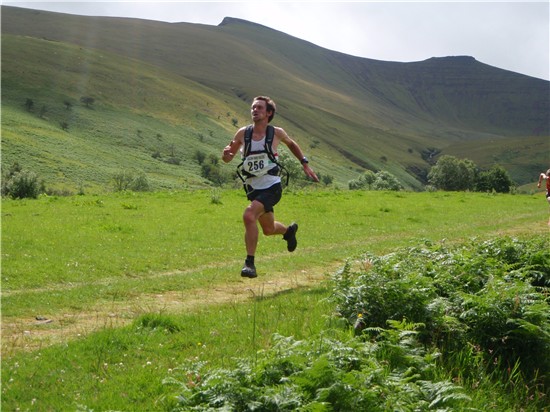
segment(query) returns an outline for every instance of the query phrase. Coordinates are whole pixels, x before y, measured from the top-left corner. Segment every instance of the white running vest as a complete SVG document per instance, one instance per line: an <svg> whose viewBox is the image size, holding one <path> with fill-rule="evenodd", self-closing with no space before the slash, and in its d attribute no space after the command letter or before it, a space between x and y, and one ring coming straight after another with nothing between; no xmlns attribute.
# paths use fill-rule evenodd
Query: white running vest
<svg viewBox="0 0 550 412"><path fill-rule="evenodd" d="M251 186L254 189L266 189L281 181L280 176L275 176L265 173L266 174L246 178L246 184ZM270 161L266 153L255 155L249 155L243 166L249 168L251 172L255 171L253 169L260 166L254 165L254 160L258 162L262 161L261 167L266 171L278 166L276 164ZM265 135L261 140L257 141L251 140L250 152L260 152L265 150ZM246 165L248 160L250 160L250 164ZM279 157L276 154L276 159ZM259 156L256 158L253 156Z"/></svg>

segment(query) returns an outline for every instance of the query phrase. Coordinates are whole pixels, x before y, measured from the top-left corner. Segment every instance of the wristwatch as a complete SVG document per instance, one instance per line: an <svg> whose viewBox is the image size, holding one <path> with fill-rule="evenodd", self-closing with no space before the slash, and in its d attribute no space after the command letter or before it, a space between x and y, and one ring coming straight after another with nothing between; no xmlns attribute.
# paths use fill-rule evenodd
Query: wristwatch
<svg viewBox="0 0 550 412"><path fill-rule="evenodd" d="M304 164L308 164L309 162L307 158L307 157L304 156L300 161L302 165Z"/></svg>

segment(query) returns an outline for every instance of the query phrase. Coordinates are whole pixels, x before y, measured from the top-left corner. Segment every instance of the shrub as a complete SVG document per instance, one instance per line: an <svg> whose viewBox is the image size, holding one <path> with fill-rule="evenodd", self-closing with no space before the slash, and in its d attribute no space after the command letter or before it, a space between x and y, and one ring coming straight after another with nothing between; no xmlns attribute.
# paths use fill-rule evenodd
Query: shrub
<svg viewBox="0 0 550 412"><path fill-rule="evenodd" d="M327 175L323 174L322 176L319 172L318 176L319 180L326 186L328 186L332 184L334 180L334 177L331 175Z"/></svg>
<svg viewBox="0 0 550 412"><path fill-rule="evenodd" d="M284 148L279 149L279 158L278 160L288 174L290 183L295 185L301 181L305 181L305 177L302 166L290 152Z"/></svg>
<svg viewBox="0 0 550 412"><path fill-rule="evenodd" d="M39 194L45 191L44 184L43 182L39 182L38 177L34 172L23 170L18 163L14 163L2 178L2 196L8 196L14 199L33 198L37 198Z"/></svg>
<svg viewBox="0 0 550 412"><path fill-rule="evenodd" d="M386 171L378 171L375 176L376 176L375 180L372 184L372 188L375 190L385 190L398 191L404 188L402 186L397 178L390 173Z"/></svg>
<svg viewBox="0 0 550 412"><path fill-rule="evenodd" d="M139 173L138 175L134 176L130 183L129 188L130 190L134 191L138 191L142 192L150 190L150 186L149 182L145 173Z"/></svg>
<svg viewBox="0 0 550 412"><path fill-rule="evenodd" d="M174 165L180 165L181 163L181 159L177 157L169 157L166 161L166 163Z"/></svg>
<svg viewBox="0 0 550 412"><path fill-rule="evenodd" d="M438 345L445 354L457 353L468 347L477 347L486 367L504 373L517 367L527 379L540 379L547 387L550 376L550 359L539 354L550 353L550 311L546 296L550 282L550 254L549 239L542 237L525 241L509 238L500 238L483 242L476 241L453 248L427 244L421 247L407 248L382 257L363 256L361 270L355 272L350 261L332 278L335 284L333 298L340 314L359 330L384 326L389 321L409 321L427 325L420 335L423 342Z"/></svg>
<svg viewBox="0 0 550 412"><path fill-rule="evenodd" d="M195 156L194 156L197 161L198 164L201 165L203 164L207 156L206 153L200 150L198 150L195 152Z"/></svg>
<svg viewBox="0 0 550 412"><path fill-rule="evenodd" d="M301 341L278 335L273 336L274 346L261 354L257 363L240 359L234 369L220 369L207 370L205 363L191 361L176 370L175 377L166 378L163 383L177 386L178 392L178 404L173 410L290 411L365 411L380 412L390 410L422 410L435 409L448 411L468 405L469 400L460 387L448 381L433 379L432 373L437 355L423 349L415 339L415 325L395 323L394 328L382 331L378 342L362 342L357 339L342 340L319 337ZM386 362L389 356L393 362Z"/></svg>
<svg viewBox="0 0 550 412"><path fill-rule="evenodd" d="M379 191L388 190L397 191L402 189L403 187L396 177L386 171L379 171L375 173L367 169L359 178L348 181L348 186L350 190L381 190Z"/></svg>
<svg viewBox="0 0 550 412"><path fill-rule="evenodd" d="M220 190L216 189L215 189L211 191L211 203L214 204L219 205L223 204Z"/></svg>
<svg viewBox="0 0 550 412"><path fill-rule="evenodd" d="M361 175L356 179L349 181L348 184L350 190L362 190L360 189L370 190L372 185L376 179L375 173L369 170L367 170Z"/></svg>
<svg viewBox="0 0 550 412"><path fill-rule="evenodd" d="M419 247L406 248L382 257L365 256L358 262L349 262L334 277L334 300L340 313L351 322L362 327L358 337L333 329L300 341L274 334L272 345L253 359L237 359L233 368L207 368L207 364L191 359L163 381L176 386L177 395L173 410L296 411L338 411L437 410L441 411L478 410L479 400L471 400L456 382L466 382L475 395L477 385L499 388L502 383L526 397L525 410L539 410L545 401L544 386L549 370L547 356L550 336L548 303L544 294L547 290L533 285L533 273L549 274L550 250L546 237L526 241L505 238L492 241L470 243L452 248L427 243ZM442 363L460 374L441 373ZM484 378L496 378L496 383L487 385ZM452 361L460 363L459 368L453 369ZM527 382L534 386L525 390Z"/></svg>
<svg viewBox="0 0 550 412"><path fill-rule="evenodd" d="M177 323L170 317L162 314L149 313L141 316L133 322L137 328L160 329L170 333L174 333L179 332L182 330L181 326Z"/></svg>
<svg viewBox="0 0 550 412"><path fill-rule="evenodd" d="M215 186L221 186L230 180L229 175L222 170L219 163L219 159L215 156L211 154L207 158L201 165L201 176L211 181Z"/></svg>
<svg viewBox="0 0 550 412"><path fill-rule="evenodd" d="M142 172L137 175L131 172L124 170L116 172L112 177L110 182L112 182L114 191L118 192L127 190L136 191L146 191L150 190L150 185L146 176L143 172Z"/></svg>

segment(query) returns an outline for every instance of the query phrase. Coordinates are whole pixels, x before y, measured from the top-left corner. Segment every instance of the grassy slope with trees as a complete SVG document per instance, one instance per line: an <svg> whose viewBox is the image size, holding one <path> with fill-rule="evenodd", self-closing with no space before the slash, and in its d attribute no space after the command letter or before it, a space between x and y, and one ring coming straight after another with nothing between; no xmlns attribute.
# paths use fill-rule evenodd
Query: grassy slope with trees
<svg viewBox="0 0 550 412"><path fill-rule="evenodd" d="M278 123L287 129L302 145L321 173L332 175L341 186L365 170L388 170L408 188L421 189L431 164L426 153L466 155L475 154L477 164L488 169L494 162L501 162L519 184L532 181L537 172L547 167L543 148L548 146L548 82L490 67L467 57L437 58L415 63L383 62L349 56L321 48L263 26L229 18L216 27L184 23L172 24L132 19L82 17L2 7L2 97L3 165L17 160L43 177L47 185L95 191L108 185L111 175L121 169L132 169L145 173L155 189L208 185L193 157L197 149L217 156L236 128L249 122L248 106L253 96L260 93L273 95L279 106ZM160 153L160 159L180 158L180 167L151 156ZM83 97L95 98L89 109L79 100ZM25 99L34 101L33 111L26 111Z"/></svg>

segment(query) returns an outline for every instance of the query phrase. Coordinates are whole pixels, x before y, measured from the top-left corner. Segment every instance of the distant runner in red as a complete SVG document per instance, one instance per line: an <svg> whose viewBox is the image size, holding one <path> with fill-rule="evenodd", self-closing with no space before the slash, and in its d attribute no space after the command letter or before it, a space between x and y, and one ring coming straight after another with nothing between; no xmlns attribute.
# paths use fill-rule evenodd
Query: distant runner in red
<svg viewBox="0 0 550 412"><path fill-rule="evenodd" d="M540 173L537 186L539 188L541 187L541 183L544 178L546 181L546 198L550 206L550 169L549 169L544 173ZM548 224L550 225L550 218Z"/></svg>
<svg viewBox="0 0 550 412"><path fill-rule="evenodd" d="M537 186L539 188L541 187L541 183L544 178L546 181L546 197L549 203L550 203L550 169L549 169L544 173L540 173Z"/></svg>
<svg viewBox="0 0 550 412"><path fill-rule="evenodd" d="M243 178L248 200L252 203L244 210L243 221L245 228L245 241L247 256L241 272L241 277L256 278L257 274L254 260L259 236L258 221L265 236L278 235L283 235L283 239L287 241L287 250L292 253L297 247L296 233L299 227L295 222L288 226L275 220L274 213L274 206L280 201L282 194L281 178L279 174L280 166L278 162L277 148L280 142L284 143L292 153L300 162L306 175L315 181L319 181L318 177L310 167L307 159L298 145L282 128L269 125L275 114L276 110L275 102L267 96L257 96L253 101L251 108L252 125L240 128L236 133L232 141L223 149L222 160L226 163L231 162L241 147L243 161L239 167L239 172Z"/></svg>

